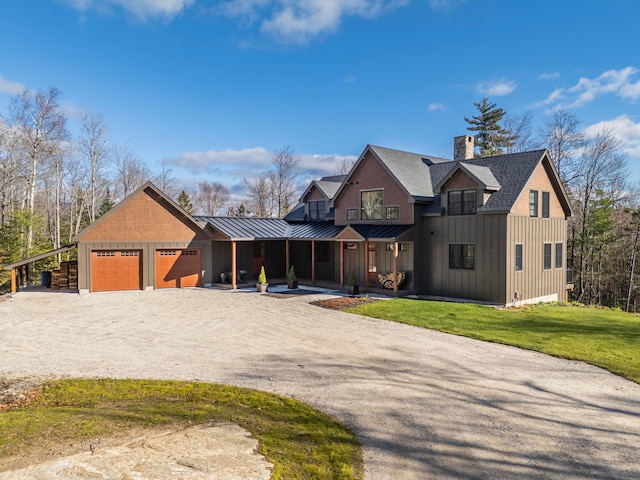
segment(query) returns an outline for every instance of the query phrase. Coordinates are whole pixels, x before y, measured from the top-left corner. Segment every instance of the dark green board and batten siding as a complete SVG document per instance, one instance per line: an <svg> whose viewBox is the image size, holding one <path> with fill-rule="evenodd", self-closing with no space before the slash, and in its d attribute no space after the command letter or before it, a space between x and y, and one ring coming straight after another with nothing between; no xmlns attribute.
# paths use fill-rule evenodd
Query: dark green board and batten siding
<svg viewBox="0 0 640 480"><path fill-rule="evenodd" d="M430 217L427 221L421 222L420 231L415 247L417 284L422 287L417 293L438 296L473 299L496 303L508 303L505 296L506 282L507 215L494 215L443 217ZM449 244L475 244L475 268L471 270L449 269Z"/></svg>
<svg viewBox="0 0 640 480"><path fill-rule="evenodd" d="M522 299L528 299L544 297L557 292L557 301L564 301L566 296L566 250L567 240L566 221L562 218L532 218L524 216L509 216L507 220L508 224L508 234L507 239L509 247L507 251L507 286L506 293L508 302L515 298L515 292L520 292ZM515 244L523 244L523 266L522 271L515 271ZM544 243L551 244L551 269L544 269ZM555 243L562 243L563 258L561 268L556 268L555 260Z"/></svg>

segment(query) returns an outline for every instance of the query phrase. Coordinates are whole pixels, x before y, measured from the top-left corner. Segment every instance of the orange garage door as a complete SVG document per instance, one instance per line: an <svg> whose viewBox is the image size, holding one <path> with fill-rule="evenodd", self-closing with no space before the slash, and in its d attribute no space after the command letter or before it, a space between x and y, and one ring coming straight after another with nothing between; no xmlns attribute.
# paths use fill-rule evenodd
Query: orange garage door
<svg viewBox="0 0 640 480"><path fill-rule="evenodd" d="M91 261L91 291L136 290L141 289L141 252L137 250L126 250L120 251L109 250L105 251L93 251Z"/></svg>
<svg viewBox="0 0 640 480"><path fill-rule="evenodd" d="M192 287L201 286L202 270L201 249L164 249L162 250L156 250L156 288L171 288Z"/></svg>

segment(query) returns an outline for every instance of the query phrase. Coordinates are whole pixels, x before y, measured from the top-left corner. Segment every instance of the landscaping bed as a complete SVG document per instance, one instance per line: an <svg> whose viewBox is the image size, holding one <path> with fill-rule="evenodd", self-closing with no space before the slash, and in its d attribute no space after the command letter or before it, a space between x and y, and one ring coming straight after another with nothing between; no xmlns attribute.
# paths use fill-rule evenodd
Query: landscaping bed
<svg viewBox="0 0 640 480"><path fill-rule="evenodd" d="M317 306L333 310L340 310L340 311L355 307L372 303L379 301L380 299L365 296L363 297L339 297L315 301L310 303Z"/></svg>

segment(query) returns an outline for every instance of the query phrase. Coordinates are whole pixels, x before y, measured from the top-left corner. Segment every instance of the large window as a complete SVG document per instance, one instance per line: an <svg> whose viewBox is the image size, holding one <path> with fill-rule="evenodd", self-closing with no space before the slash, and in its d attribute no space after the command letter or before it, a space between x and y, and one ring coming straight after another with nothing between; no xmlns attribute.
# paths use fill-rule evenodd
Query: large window
<svg viewBox="0 0 640 480"><path fill-rule="evenodd" d="M548 192L542 192L542 218L549 218L550 206L550 193Z"/></svg>
<svg viewBox="0 0 640 480"><path fill-rule="evenodd" d="M530 192L529 205L530 213L529 211L530 217L538 217L538 191L536 190L531 190Z"/></svg>
<svg viewBox="0 0 640 480"><path fill-rule="evenodd" d="M519 244L515 245L515 270L518 271L522 271L523 269L523 245Z"/></svg>
<svg viewBox="0 0 640 480"><path fill-rule="evenodd" d="M361 191L361 220L383 220L383 190L374 190L370 191Z"/></svg>
<svg viewBox="0 0 640 480"><path fill-rule="evenodd" d="M455 190L448 192L448 207L447 211L448 215L475 215L477 211L477 190Z"/></svg>
<svg viewBox="0 0 640 480"><path fill-rule="evenodd" d="M475 244L449 244L449 268L454 269L462 269L471 270L475 269Z"/></svg>
<svg viewBox="0 0 640 480"><path fill-rule="evenodd" d="M325 209L326 201L309 201L309 217L311 221L320 221L325 219Z"/></svg>
<svg viewBox="0 0 640 480"><path fill-rule="evenodd" d="M555 246L555 268L562 268L563 260L563 244L561 243L556 243Z"/></svg>
<svg viewBox="0 0 640 480"><path fill-rule="evenodd" d="M544 249L543 254L544 258L543 262L544 262L543 268L546 270L551 268L551 249L552 245L549 243L545 243L544 245Z"/></svg>

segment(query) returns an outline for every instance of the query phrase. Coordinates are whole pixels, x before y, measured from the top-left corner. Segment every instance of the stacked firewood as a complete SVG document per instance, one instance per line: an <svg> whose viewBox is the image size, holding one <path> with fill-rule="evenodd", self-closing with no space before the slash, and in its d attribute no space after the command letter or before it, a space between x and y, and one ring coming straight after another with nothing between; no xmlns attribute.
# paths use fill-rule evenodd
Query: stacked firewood
<svg viewBox="0 0 640 480"><path fill-rule="evenodd" d="M57 290L62 289L78 289L78 272L77 261L60 262L60 269L52 272L50 288Z"/></svg>
<svg viewBox="0 0 640 480"><path fill-rule="evenodd" d="M394 289L394 276L393 272L385 274L378 273L378 279L381 285L385 288L390 289ZM398 288L402 284L405 278L405 272L396 272L396 279Z"/></svg>

